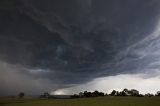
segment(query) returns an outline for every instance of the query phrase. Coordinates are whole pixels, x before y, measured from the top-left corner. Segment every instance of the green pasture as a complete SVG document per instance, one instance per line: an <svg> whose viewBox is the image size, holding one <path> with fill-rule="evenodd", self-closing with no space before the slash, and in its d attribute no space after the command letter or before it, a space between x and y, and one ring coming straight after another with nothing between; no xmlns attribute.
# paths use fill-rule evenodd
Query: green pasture
<svg viewBox="0 0 160 106"><path fill-rule="evenodd" d="M160 97L105 97L89 98L71 99L39 99L27 98L19 99L21 98L7 97L0 97L0 106L160 106Z"/></svg>

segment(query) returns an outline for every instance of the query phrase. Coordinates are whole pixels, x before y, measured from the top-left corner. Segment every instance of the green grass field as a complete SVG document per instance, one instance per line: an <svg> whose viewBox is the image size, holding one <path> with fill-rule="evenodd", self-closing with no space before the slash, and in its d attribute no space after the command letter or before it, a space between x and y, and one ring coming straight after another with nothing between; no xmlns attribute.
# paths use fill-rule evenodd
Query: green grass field
<svg viewBox="0 0 160 106"><path fill-rule="evenodd" d="M0 97L0 106L160 106L160 97L150 97L152 98L146 97L106 97L90 98L72 99L39 99L31 99L27 98L23 99L15 98L4 97Z"/></svg>

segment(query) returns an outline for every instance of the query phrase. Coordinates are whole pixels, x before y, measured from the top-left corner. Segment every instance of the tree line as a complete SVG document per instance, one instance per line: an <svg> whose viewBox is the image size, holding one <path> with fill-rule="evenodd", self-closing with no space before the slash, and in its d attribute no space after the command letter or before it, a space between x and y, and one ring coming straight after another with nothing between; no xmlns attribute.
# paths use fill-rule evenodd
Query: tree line
<svg viewBox="0 0 160 106"><path fill-rule="evenodd" d="M113 90L111 93L107 94L106 92L106 94L102 92L100 92L97 90L96 90L93 92L83 91L85 92L80 92L79 94L75 94L70 97L73 98L85 98L86 96L86 98L90 97L94 97L109 96L128 96L143 97L149 97L156 96L160 96L160 91L158 91L155 95L150 93L144 94L144 95L139 93L139 91L135 89L131 89L131 90L124 88L126 89L121 90L123 91L119 91Z"/></svg>
<svg viewBox="0 0 160 106"><path fill-rule="evenodd" d="M106 92L106 94L102 92L100 92L97 90L96 90L93 92L83 91L85 92L80 92L79 94L75 94L70 97L72 98L85 98L94 97L109 96L128 96L143 97L149 97L156 96L160 96L160 91L156 91L158 92L155 94L148 93L143 95L144 94L140 94L138 90L134 89L131 89L131 90L124 88L126 89L124 89L121 91L112 90L112 92L108 94ZM47 92L43 93L41 96L40 94L40 98L49 98L53 95L51 95ZM25 94L23 93L25 92L21 92L17 95L21 98L23 98Z"/></svg>

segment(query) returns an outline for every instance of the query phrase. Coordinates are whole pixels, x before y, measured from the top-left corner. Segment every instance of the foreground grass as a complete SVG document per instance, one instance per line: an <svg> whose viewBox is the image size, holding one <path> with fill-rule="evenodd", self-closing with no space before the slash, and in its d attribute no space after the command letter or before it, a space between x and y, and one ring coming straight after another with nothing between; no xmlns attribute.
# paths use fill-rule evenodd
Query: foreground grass
<svg viewBox="0 0 160 106"><path fill-rule="evenodd" d="M160 106L160 97L150 97L152 98L146 97L106 97L90 98L72 99L53 99L45 100L37 99L33 99L25 98L27 99L11 98L7 98L1 97L0 100L0 106Z"/></svg>

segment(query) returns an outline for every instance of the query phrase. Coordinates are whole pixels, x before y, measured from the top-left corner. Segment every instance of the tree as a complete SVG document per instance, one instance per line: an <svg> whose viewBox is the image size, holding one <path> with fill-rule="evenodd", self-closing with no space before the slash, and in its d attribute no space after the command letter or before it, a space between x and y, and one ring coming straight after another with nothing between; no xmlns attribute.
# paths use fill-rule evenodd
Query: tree
<svg viewBox="0 0 160 106"><path fill-rule="evenodd" d="M123 96L125 96L129 95L130 90L129 90L126 88L122 91L124 95ZM126 94L124 94L124 93L125 93Z"/></svg>
<svg viewBox="0 0 160 106"><path fill-rule="evenodd" d="M25 94L22 92L20 92L18 96L21 98L23 98Z"/></svg>
<svg viewBox="0 0 160 106"><path fill-rule="evenodd" d="M98 97L99 95L99 93L96 89L93 93L92 91L92 96L94 97Z"/></svg>
<svg viewBox="0 0 160 106"><path fill-rule="evenodd" d="M104 96L105 94L103 92L99 92L99 96Z"/></svg>
<svg viewBox="0 0 160 106"><path fill-rule="evenodd" d="M123 92L120 92L120 96L127 96L127 93L125 91L121 91Z"/></svg>
<svg viewBox="0 0 160 106"><path fill-rule="evenodd" d="M156 96L160 96L160 91L157 91L157 92Z"/></svg>
<svg viewBox="0 0 160 106"><path fill-rule="evenodd" d="M108 96L108 93L107 93L103 96Z"/></svg>
<svg viewBox="0 0 160 106"><path fill-rule="evenodd" d="M129 92L129 91L126 87L123 91L127 93Z"/></svg>
<svg viewBox="0 0 160 106"><path fill-rule="evenodd" d="M75 94L71 96L72 99L77 98L81 97L80 96L76 94Z"/></svg>
<svg viewBox="0 0 160 106"><path fill-rule="evenodd" d="M116 96L120 96L120 93L122 92L117 91L116 94Z"/></svg>
<svg viewBox="0 0 160 106"><path fill-rule="evenodd" d="M84 97L92 97L92 93L90 92L84 91Z"/></svg>
<svg viewBox="0 0 160 106"><path fill-rule="evenodd" d="M138 96L139 95L139 91L134 89L131 89L130 94L131 92L131 96Z"/></svg>
<svg viewBox="0 0 160 106"><path fill-rule="evenodd" d="M150 97L154 96L154 95L150 93L146 93L148 94L145 94L145 96Z"/></svg>
<svg viewBox="0 0 160 106"><path fill-rule="evenodd" d="M115 96L117 91L115 90L113 90L110 95L113 96Z"/></svg>
<svg viewBox="0 0 160 106"><path fill-rule="evenodd" d="M44 95L45 98L49 98L50 96L51 95L47 92L45 92Z"/></svg>
<svg viewBox="0 0 160 106"><path fill-rule="evenodd" d="M79 97L84 97L84 93L82 92L80 92L79 95Z"/></svg>

